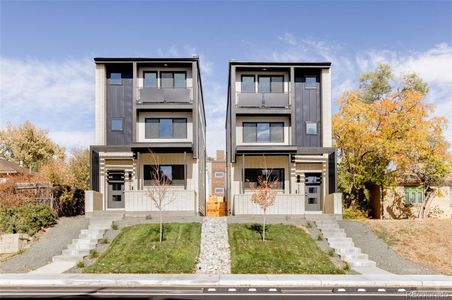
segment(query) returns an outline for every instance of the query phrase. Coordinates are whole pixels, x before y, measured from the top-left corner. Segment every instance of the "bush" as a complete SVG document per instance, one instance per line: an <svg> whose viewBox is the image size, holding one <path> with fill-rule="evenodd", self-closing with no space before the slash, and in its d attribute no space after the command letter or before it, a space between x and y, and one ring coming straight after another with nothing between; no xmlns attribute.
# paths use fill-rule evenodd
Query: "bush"
<svg viewBox="0 0 452 300"><path fill-rule="evenodd" d="M39 204L27 204L19 207L7 209L0 211L0 231L6 233L26 233L33 236L36 233L42 228L50 227L56 223L56 218L53 211L48 206Z"/></svg>
<svg viewBox="0 0 452 300"><path fill-rule="evenodd" d="M356 207L352 206L348 207L350 208L343 208L343 217L344 219L355 220L363 220L368 219L368 213Z"/></svg>

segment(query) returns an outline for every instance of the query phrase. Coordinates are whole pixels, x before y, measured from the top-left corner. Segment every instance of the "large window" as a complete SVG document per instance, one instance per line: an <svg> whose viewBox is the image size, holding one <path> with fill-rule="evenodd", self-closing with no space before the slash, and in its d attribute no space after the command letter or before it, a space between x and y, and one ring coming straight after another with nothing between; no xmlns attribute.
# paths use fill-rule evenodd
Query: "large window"
<svg viewBox="0 0 452 300"><path fill-rule="evenodd" d="M258 83L258 91L261 93L281 93L284 91L283 84L283 80L284 82L283 76L259 76Z"/></svg>
<svg viewBox="0 0 452 300"><path fill-rule="evenodd" d="M122 83L122 74L120 73L110 73L109 83L112 85L121 85Z"/></svg>
<svg viewBox="0 0 452 300"><path fill-rule="evenodd" d="M158 87L157 78L157 72L144 72L144 83L143 81L144 87L152 88L156 88Z"/></svg>
<svg viewBox="0 0 452 300"><path fill-rule="evenodd" d="M305 88L308 89L313 89L317 88L317 76L306 76L305 79Z"/></svg>
<svg viewBox="0 0 452 300"><path fill-rule="evenodd" d="M112 118L111 121L111 130L114 131L123 131L123 118Z"/></svg>
<svg viewBox="0 0 452 300"><path fill-rule="evenodd" d="M156 185L160 179L160 181L162 184L166 182L170 185L177 186L185 186L184 165L162 165L158 166L152 165L144 165L144 185L147 186Z"/></svg>
<svg viewBox="0 0 452 300"><path fill-rule="evenodd" d="M243 142L248 143L279 143L284 142L284 122L243 122Z"/></svg>
<svg viewBox="0 0 452 300"><path fill-rule="evenodd" d="M255 91L255 76L253 75L243 75L242 78L241 92L246 93L254 93Z"/></svg>
<svg viewBox="0 0 452 300"><path fill-rule="evenodd" d="M405 187L404 190L405 194L404 203L407 204L411 204L422 203L424 200L424 191L422 187Z"/></svg>
<svg viewBox="0 0 452 300"><path fill-rule="evenodd" d="M161 72L161 87L164 88L186 88L186 73L184 72Z"/></svg>
<svg viewBox="0 0 452 300"><path fill-rule="evenodd" d="M257 187L259 179L264 180L268 179L271 183L278 179L278 182L275 189L284 189L284 169L257 169L253 168L251 169L245 169L245 181L244 183L245 189L251 189L251 186Z"/></svg>
<svg viewBox="0 0 452 300"><path fill-rule="evenodd" d="M145 118L145 139L164 138L176 138L180 139L187 138L187 118Z"/></svg>

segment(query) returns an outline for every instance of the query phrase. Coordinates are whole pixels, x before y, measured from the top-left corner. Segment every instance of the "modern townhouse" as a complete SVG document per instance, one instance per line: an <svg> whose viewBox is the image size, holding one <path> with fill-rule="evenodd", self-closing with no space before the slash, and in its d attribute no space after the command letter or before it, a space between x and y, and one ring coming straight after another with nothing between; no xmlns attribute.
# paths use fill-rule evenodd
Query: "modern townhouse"
<svg viewBox="0 0 452 300"><path fill-rule="evenodd" d="M129 213L142 213L156 210L146 191L156 185L155 174L162 174L170 186L167 195L171 201L164 210L168 211L205 214L206 127L199 59L195 57L187 58L96 58L95 112L96 118L95 145L90 147L91 159L90 170L91 190L86 192L86 212L101 210L117 210Z"/></svg>
<svg viewBox="0 0 452 300"><path fill-rule="evenodd" d="M229 78L226 123L227 197L229 213L234 215L262 213L262 209L251 201L252 185L256 186L259 177L269 176L271 180L278 179L277 194L274 204L266 213L283 215L292 214L340 213L340 194L336 194L336 152L332 145L331 102L331 62L291 62L287 63L271 62L248 62L230 61L229 66Z"/></svg>

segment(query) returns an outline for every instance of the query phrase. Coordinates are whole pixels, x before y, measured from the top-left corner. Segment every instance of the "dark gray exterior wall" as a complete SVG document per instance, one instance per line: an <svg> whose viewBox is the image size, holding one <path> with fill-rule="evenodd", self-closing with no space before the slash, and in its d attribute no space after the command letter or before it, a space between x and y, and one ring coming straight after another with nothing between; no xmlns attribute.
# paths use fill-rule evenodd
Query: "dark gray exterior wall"
<svg viewBox="0 0 452 300"><path fill-rule="evenodd" d="M107 65L107 122L106 126L107 130L107 145L128 145L132 143L133 129L133 87L132 68L132 64L122 65ZM114 118L123 118L123 131L111 131L111 120ZM122 73L122 84L111 84L109 80L111 73Z"/></svg>
<svg viewBox="0 0 452 300"><path fill-rule="evenodd" d="M320 73L316 70L307 69L302 71L296 71L295 80L296 122L296 137L297 135L296 144L300 147L320 147L321 145L322 130L321 123L321 106L320 83ZM317 78L316 88L311 88L307 89L305 86L305 76L314 74ZM306 134L306 121L317 122L317 135L310 135Z"/></svg>
<svg viewBox="0 0 452 300"><path fill-rule="evenodd" d="M100 192L99 175L99 168L100 170L99 161L99 156L98 152L92 149L90 151L90 189L96 191Z"/></svg>

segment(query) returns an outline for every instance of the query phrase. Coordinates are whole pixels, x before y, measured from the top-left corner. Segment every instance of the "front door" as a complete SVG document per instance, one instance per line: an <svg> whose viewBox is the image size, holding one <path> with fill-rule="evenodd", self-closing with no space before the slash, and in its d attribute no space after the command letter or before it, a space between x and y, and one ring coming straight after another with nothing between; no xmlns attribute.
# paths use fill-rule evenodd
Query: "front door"
<svg viewBox="0 0 452 300"><path fill-rule="evenodd" d="M306 211L320 211L321 209L320 205L321 197L321 184L322 186L321 178L322 178L320 173L309 173L305 175L305 207Z"/></svg>
<svg viewBox="0 0 452 300"><path fill-rule="evenodd" d="M107 206L108 209L120 209L125 207L124 194L124 170L110 170L108 171Z"/></svg>

